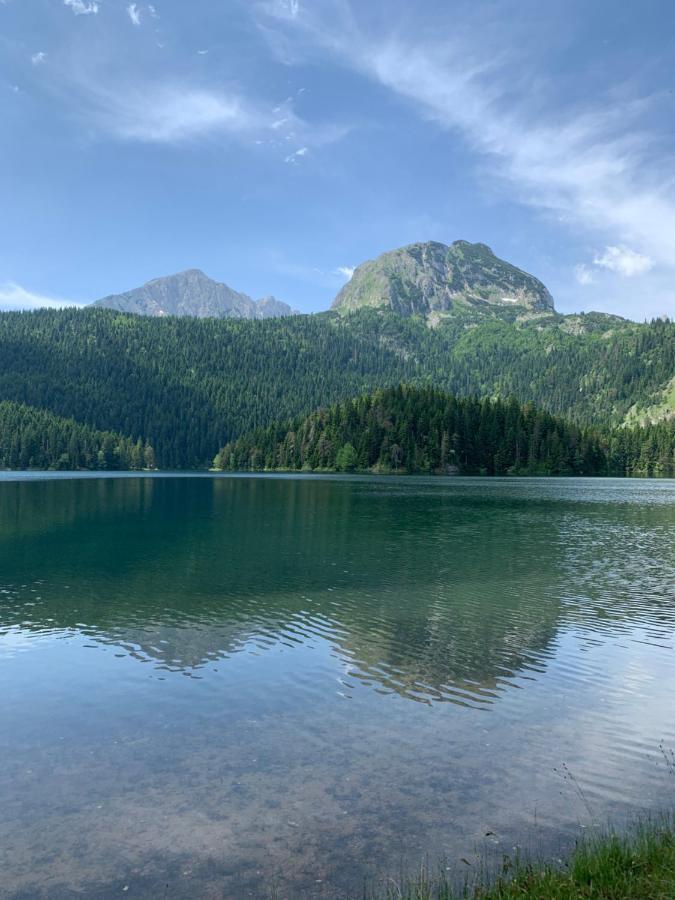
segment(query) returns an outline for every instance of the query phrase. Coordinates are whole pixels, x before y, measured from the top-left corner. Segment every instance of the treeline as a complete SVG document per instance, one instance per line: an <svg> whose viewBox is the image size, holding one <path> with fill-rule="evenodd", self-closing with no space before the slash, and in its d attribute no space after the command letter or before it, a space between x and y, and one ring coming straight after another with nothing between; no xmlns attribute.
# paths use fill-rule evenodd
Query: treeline
<svg viewBox="0 0 675 900"><path fill-rule="evenodd" d="M82 469L105 470L152 469L156 465L154 452L151 445L140 440L133 441L116 433L99 431L70 419L61 418L47 411L3 400L0 404L0 468L19 469L52 469L69 470Z"/></svg>
<svg viewBox="0 0 675 900"><path fill-rule="evenodd" d="M429 473L561 475L675 475L675 421L641 429L620 429L604 432L575 425L528 404L522 405L515 400L460 399L433 388L401 386L333 405L293 421L258 430L225 445L214 459L214 468L225 470L366 471L388 473Z"/></svg>
<svg viewBox="0 0 675 900"><path fill-rule="evenodd" d="M603 445L607 458L607 474L620 476L625 475L648 477L675 477L675 417L660 422L640 427L626 427L614 429L604 434Z"/></svg>
<svg viewBox="0 0 675 900"><path fill-rule="evenodd" d="M415 378L419 367L413 359L407 361L371 333L360 335L353 325L333 316L300 316L259 321L144 317L102 309L70 309L0 314L0 398L45 409L93 427L151 441L161 468L196 468L209 466L217 448L227 439L280 418L289 418L331 402L391 383Z"/></svg>
<svg viewBox="0 0 675 900"><path fill-rule="evenodd" d="M332 313L257 321L143 317L102 309L0 313L0 398L46 410L97 429L151 442L160 467L189 468L208 466L217 447L257 428L310 413L319 407L400 383L432 386L459 396L514 396L522 403L530 401L553 414L587 425L620 425L629 412L653 405L675 372L675 324L659 321L642 325L607 316L538 316L529 321L515 321L512 310L459 314L431 329L425 321L369 309L345 316Z"/></svg>

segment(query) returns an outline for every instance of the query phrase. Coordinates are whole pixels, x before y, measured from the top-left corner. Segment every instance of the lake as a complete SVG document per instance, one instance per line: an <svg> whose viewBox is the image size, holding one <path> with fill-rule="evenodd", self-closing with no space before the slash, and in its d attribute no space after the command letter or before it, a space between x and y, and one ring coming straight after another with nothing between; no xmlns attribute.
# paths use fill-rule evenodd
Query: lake
<svg viewBox="0 0 675 900"><path fill-rule="evenodd" d="M675 747L675 481L337 477L119 476L0 473L0 896L14 898L127 897L170 898L359 896L365 881L393 875L429 856L460 867L522 847L546 855L563 854L577 835L611 821L621 825L637 812L672 805L675 783L662 753Z"/></svg>

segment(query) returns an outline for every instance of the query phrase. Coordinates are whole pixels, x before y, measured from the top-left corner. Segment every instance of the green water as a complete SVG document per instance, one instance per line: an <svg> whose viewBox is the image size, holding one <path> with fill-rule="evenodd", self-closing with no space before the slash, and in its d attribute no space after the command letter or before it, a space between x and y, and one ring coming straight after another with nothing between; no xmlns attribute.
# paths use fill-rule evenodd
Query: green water
<svg viewBox="0 0 675 900"><path fill-rule="evenodd" d="M259 477L75 477L1 475L0 488L0 897L269 897L357 897L364 882L418 863L425 854L446 856L449 864L519 846L559 854L581 829L672 803L674 784L658 747L675 748L675 481Z"/></svg>

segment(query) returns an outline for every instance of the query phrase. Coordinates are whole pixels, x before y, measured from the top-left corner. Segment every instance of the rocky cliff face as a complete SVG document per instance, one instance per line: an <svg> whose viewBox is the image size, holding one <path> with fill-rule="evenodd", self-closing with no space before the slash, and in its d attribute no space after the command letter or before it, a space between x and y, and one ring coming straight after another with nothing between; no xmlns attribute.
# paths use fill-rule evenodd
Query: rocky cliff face
<svg viewBox="0 0 675 900"><path fill-rule="evenodd" d="M223 284L213 280L196 268L173 275L155 279L136 289L121 294L106 296L91 305L150 316L180 316L258 319L290 315L294 313L291 307L273 297L266 297L258 301Z"/></svg>
<svg viewBox="0 0 675 900"><path fill-rule="evenodd" d="M518 307L531 311L554 311L553 299L543 283L533 276L500 259L484 244L458 240L449 246L436 242L418 243L388 252L357 267L351 279L334 299L333 308L344 312L364 307L386 307L404 316L450 312L456 305Z"/></svg>

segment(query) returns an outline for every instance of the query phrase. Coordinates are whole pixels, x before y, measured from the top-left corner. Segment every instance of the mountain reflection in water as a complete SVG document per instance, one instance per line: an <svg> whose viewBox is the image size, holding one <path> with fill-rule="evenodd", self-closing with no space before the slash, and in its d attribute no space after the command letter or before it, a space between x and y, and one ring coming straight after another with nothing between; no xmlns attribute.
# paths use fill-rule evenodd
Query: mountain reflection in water
<svg viewBox="0 0 675 900"><path fill-rule="evenodd" d="M600 814L630 808L660 791L653 755L661 739L675 743L675 705L664 685L673 676L675 483L634 481L324 478L131 477L127 478L15 479L0 484L0 671L10 687L0 709L11 726L0 747L10 766L0 783L6 811L0 837L12 853L8 896L70 896L69 890L112 891L111 871L133 871L141 895L151 896L168 871L173 873L169 897L259 891L267 878L279 877L283 896L326 895L358 888L364 876L396 867L404 852L461 852L489 826L519 840L535 804L542 835L568 832L579 811L561 803L553 768L570 758ZM87 853L63 824L66 806L79 833L99 833L88 802L64 797L83 776L96 784L107 825ZM134 821L120 826L119 791L133 797ZM580 719L595 710L592 728L580 738ZM46 859L30 864L38 847L48 848ZM169 823L163 837L151 808Z"/></svg>

